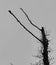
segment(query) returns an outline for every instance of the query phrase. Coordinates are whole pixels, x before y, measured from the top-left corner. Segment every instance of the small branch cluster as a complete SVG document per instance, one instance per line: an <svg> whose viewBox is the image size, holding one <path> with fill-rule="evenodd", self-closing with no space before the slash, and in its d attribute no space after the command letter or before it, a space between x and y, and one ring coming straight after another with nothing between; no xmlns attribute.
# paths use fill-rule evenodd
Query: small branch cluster
<svg viewBox="0 0 56 65"><path fill-rule="evenodd" d="M31 25L38 29L41 33L42 36L40 40L37 36L36 36L23 25L18 19L10 10L8 11L17 21L24 29L28 32L41 43L42 47L40 51L39 49L40 53L40 54L36 56L34 54L33 57L41 59L40 60L40 61L35 63L35 64L30 63L32 64L30 65L50 65L49 56L48 57L48 52L50 52L50 50L48 51L49 40L48 40L46 36L47 36L45 32L45 30L43 26L41 29L34 24L33 24L29 18L29 17L21 7L20 10L24 13ZM12 65L12 64L11 63L11 65Z"/></svg>

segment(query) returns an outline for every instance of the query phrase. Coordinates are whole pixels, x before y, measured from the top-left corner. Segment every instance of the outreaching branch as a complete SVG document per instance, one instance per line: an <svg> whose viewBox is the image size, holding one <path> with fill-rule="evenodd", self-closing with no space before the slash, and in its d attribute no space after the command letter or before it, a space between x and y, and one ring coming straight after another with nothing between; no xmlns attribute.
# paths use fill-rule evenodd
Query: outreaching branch
<svg viewBox="0 0 56 65"><path fill-rule="evenodd" d="M31 22L30 18L29 17L26 13L22 8L20 8L23 13L24 13L28 20L31 24L32 25L41 31L41 29Z"/></svg>
<svg viewBox="0 0 56 65"><path fill-rule="evenodd" d="M50 65L49 57L48 54L48 50L49 40L47 39L44 27L41 28L41 29L31 22L31 21L28 16L22 8L19 9L24 13L31 25L32 25L36 28L41 31L42 39L40 39L36 36L23 25L20 21L21 20L17 20L19 19L10 11L12 10L8 10L8 11L17 21L24 29L28 32L35 38L39 41L40 41L43 47L43 50L41 47L41 51L40 51L42 55L39 54L39 55L33 57L37 57L43 59L39 61L40 62L35 64L38 65L42 65L40 64L44 65L42 64L46 65ZM34 63L33 65L35 65ZM42 61L43 61L43 62L42 63Z"/></svg>
<svg viewBox="0 0 56 65"><path fill-rule="evenodd" d="M27 31L34 37L35 37L38 41L43 42L38 38L30 31L23 25L13 13L9 10L7 11L16 19L18 23L20 23L21 26Z"/></svg>

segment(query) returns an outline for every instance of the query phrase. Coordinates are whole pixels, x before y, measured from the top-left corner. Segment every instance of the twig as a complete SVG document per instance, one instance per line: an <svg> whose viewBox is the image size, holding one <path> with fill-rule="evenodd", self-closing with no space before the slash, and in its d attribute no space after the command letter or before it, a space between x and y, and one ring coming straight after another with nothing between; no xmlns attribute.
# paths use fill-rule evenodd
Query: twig
<svg viewBox="0 0 56 65"><path fill-rule="evenodd" d="M21 7L20 9L25 15L30 23L35 27L41 31L41 29L34 24L33 24L29 18L29 17L26 13Z"/></svg>
<svg viewBox="0 0 56 65"><path fill-rule="evenodd" d="M8 11L17 21L18 22L19 22L22 27L34 37L35 37L38 41L43 42L38 38L30 31L21 23L13 13L9 10Z"/></svg>

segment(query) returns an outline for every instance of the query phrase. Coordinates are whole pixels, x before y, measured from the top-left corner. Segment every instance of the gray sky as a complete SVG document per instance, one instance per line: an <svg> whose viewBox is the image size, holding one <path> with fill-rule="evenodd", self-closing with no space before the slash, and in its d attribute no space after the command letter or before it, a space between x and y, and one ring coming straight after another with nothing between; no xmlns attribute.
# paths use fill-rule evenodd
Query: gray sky
<svg viewBox="0 0 56 65"><path fill-rule="evenodd" d="M56 33L55 35L56 31L56 0L0 0L0 65L10 65L10 61L11 62L15 65L31 65L28 63L30 63L32 59L32 55L33 51L32 49L34 48L35 50L36 43L39 47L39 42L32 36L21 27L19 23L17 23L17 21L9 14L8 10L11 10L20 20L27 28L37 36L38 36L39 38L40 34L38 30L36 32L36 29L32 26L30 24L27 20L27 19L20 9L18 8L23 8L25 12L29 15L29 17L32 21L33 23L37 25L37 26L41 28L41 26L44 26L48 33L49 31L50 35L50 38L54 41L51 41L52 45L50 44L52 48L56 49L54 48L56 47L55 44L56 40L55 42Z"/></svg>

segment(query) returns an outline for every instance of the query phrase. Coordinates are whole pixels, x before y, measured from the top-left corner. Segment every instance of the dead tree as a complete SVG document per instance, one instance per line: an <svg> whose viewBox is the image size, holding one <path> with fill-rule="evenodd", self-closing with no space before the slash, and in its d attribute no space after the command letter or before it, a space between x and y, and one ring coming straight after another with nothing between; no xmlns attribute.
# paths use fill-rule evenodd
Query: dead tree
<svg viewBox="0 0 56 65"><path fill-rule="evenodd" d="M21 20L17 20L19 19L10 11L12 10L8 10L8 11L17 21L24 29L28 32L35 38L39 41L40 41L40 42L43 47L43 52L41 52L42 56L38 56L38 55L34 57L38 57L38 58L42 57L42 61L38 61L40 62L32 65L50 65L50 61L48 55L48 51L49 53L48 49L49 41L46 36L47 36L45 32L44 27L41 28L41 29L31 22L31 21L25 11L21 8L19 9L24 13L31 25L38 29L41 33L42 36L40 40L37 36L36 36L23 25L20 21Z"/></svg>

